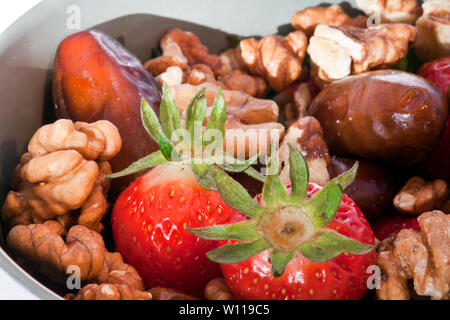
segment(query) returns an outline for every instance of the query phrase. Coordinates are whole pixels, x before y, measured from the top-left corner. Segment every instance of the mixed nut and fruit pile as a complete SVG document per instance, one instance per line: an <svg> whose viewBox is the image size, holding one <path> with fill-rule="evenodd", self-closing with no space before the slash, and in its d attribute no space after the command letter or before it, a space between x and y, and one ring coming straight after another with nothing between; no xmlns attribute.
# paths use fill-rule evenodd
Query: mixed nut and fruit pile
<svg viewBox="0 0 450 320"><path fill-rule="evenodd" d="M49 280L64 286L75 267L83 286L78 290L65 290L66 299L351 299L376 298L367 290L373 274L380 276L374 281L377 299L450 298L450 131L448 106L450 97L450 1L432 0L420 4L415 0L356 0L362 15L350 16L338 5L309 8L295 13L292 18L293 31L284 35L269 35L259 38L232 37L234 45L217 55L211 54L194 33L177 29L168 30L160 40L160 55L142 63L117 41L100 31L90 30L71 35L60 43L54 60L53 95L58 120L36 130L12 177L12 186L0 213L8 228L7 245L26 269L36 269Z"/></svg>

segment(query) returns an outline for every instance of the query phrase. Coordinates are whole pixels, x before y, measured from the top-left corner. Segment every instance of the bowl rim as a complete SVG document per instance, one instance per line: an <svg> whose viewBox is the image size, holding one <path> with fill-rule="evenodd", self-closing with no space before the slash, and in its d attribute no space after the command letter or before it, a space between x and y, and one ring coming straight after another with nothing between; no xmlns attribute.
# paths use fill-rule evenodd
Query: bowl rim
<svg viewBox="0 0 450 320"><path fill-rule="evenodd" d="M57 294L33 277L27 272L15 261L14 261L2 247L0 247L0 272L3 271L7 274L6 275L11 277L15 284L20 285L32 294L41 299L52 300L64 300L61 296Z"/></svg>

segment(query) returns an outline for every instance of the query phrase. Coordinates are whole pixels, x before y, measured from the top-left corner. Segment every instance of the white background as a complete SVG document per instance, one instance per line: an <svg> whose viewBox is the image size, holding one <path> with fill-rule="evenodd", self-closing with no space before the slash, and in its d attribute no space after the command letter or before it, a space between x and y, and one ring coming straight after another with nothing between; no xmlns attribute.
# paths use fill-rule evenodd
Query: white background
<svg viewBox="0 0 450 320"><path fill-rule="evenodd" d="M15 1L7 0L2 0L0 3L0 34L10 25L22 15L38 3L41 1L39 0L13 0Z"/></svg>

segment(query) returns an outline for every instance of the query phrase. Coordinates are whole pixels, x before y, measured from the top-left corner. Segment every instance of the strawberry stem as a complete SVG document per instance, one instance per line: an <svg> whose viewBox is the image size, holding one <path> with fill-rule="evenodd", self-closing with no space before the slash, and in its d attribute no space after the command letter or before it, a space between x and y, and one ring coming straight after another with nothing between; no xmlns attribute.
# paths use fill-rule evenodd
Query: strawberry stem
<svg viewBox="0 0 450 320"><path fill-rule="evenodd" d="M292 189L290 197L290 200L294 202L299 202L304 200L306 196L309 178L309 172L306 161L300 152L292 145L288 143L289 151L290 179L291 179Z"/></svg>
<svg viewBox="0 0 450 320"><path fill-rule="evenodd" d="M193 171L199 184L204 188L210 190L216 190L215 182L209 170L213 167L221 167L224 171L237 172L243 172L262 181L261 175L249 166L256 162L258 155L246 160L239 160L223 151L223 147L225 131L225 123L227 116L224 96L222 91L219 87L206 128L202 135L202 128L206 115L207 103L205 93L205 88L200 89L190 101L186 110L185 130L180 132L181 124L179 112L174 99L167 86L163 86L163 97L159 109L161 124L156 113L146 100L142 99L140 108L142 124L151 138L159 144L159 150L133 163L127 169L105 176L109 178L116 178L139 172L167 162L176 162L182 164L189 164ZM211 151L212 154L202 154L206 151ZM173 142L180 142L175 147Z"/></svg>
<svg viewBox="0 0 450 320"><path fill-rule="evenodd" d="M160 109L160 119L163 133L170 139L172 139L173 132L181 128L181 124L178 109L167 85L163 85L163 95L165 98L161 100Z"/></svg>

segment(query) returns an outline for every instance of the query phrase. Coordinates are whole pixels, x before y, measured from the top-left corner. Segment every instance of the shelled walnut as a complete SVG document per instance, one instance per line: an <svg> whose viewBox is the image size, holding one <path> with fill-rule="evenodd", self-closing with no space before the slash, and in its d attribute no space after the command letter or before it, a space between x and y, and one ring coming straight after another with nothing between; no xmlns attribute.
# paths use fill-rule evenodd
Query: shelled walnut
<svg viewBox="0 0 450 320"><path fill-rule="evenodd" d="M346 14L339 5L331 5L327 7L312 7L295 13L291 20L292 25L295 29L303 31L308 37L308 38L312 36L317 25L322 24L333 26L351 25L362 28L366 26L367 18L363 16L358 16L353 18Z"/></svg>
<svg viewBox="0 0 450 320"><path fill-rule="evenodd" d="M217 278L210 281L205 288L205 297L209 300L234 300L236 299L227 284L224 278Z"/></svg>
<svg viewBox="0 0 450 320"><path fill-rule="evenodd" d="M52 124L46 125L37 130L33 136L28 146L28 152L21 157L21 161L14 172L13 183L13 191L9 192L2 208L2 219L12 226L20 224L40 223L52 219L58 219L67 227L72 223L80 224L97 231L102 231L103 227L100 221L107 209L106 194L109 188L109 181L102 176L111 172L111 167L107 161L119 152L122 142L117 128L111 122L102 120L89 124L82 122L73 123L71 120L61 119Z"/></svg>
<svg viewBox="0 0 450 320"><path fill-rule="evenodd" d="M312 100L314 92L315 86L312 90L307 82L300 82L293 84L289 87L276 95L273 99L278 105L284 117L285 121L285 126L288 127L298 119L307 115L307 108Z"/></svg>
<svg viewBox="0 0 450 320"><path fill-rule="evenodd" d="M222 90L227 108L227 119L225 125L225 149L236 156L241 157L248 157L260 152L265 155L271 140L279 140L284 132L284 126L277 122L278 116L278 106L272 100L258 99L250 96L240 91L230 90ZM169 87L181 115L185 111L192 96L204 87L206 89L205 94L208 106L206 120L216 97L218 87L210 83L204 83L198 86L185 84Z"/></svg>
<svg viewBox="0 0 450 320"><path fill-rule="evenodd" d="M417 33L417 40L415 43L415 52L420 59L424 61L427 61L436 59L450 55L450 2L447 0L430 0L422 3L423 15L416 21Z"/></svg>
<svg viewBox="0 0 450 320"><path fill-rule="evenodd" d="M98 233L83 226L77 225L71 227L64 240L62 236L65 230L57 221L48 221L42 224L19 225L12 228L7 238L8 245L20 256L38 265L41 271L55 281L64 283L74 267L79 268L80 281L86 285L74 296L67 296L78 300L94 300L143 299L148 300L152 298L151 294L145 290L143 281L135 269L131 266L123 262L121 253L111 253L106 250L102 236Z"/></svg>
<svg viewBox="0 0 450 320"><path fill-rule="evenodd" d="M362 10L368 16L375 15L379 15L381 23L406 23L413 24L417 19L420 15L422 10L417 0L356 0L356 4L358 8Z"/></svg>
<svg viewBox="0 0 450 320"><path fill-rule="evenodd" d="M183 73L187 68L187 63L183 61L179 61L181 60L175 56L166 56L164 55L159 57L149 60L144 64L144 68L150 72L154 77L156 77L167 71L169 67L174 67L179 68Z"/></svg>
<svg viewBox="0 0 450 320"><path fill-rule="evenodd" d="M178 290L168 288L160 287L154 287L149 290L149 291L152 295L152 299L155 300L197 300L199 299L189 295L188 295Z"/></svg>
<svg viewBox="0 0 450 320"><path fill-rule="evenodd" d="M168 31L161 39L160 44L162 51L162 56L157 57L149 60L144 63L144 67L155 77L167 72L169 67L178 67L177 73L180 69L185 78L196 71L212 73L214 80L216 76L223 75L231 71L222 61L217 55L209 54L208 48L202 44L199 38L193 33L174 28ZM200 83L198 79L195 84Z"/></svg>
<svg viewBox="0 0 450 320"><path fill-rule="evenodd" d="M281 169L280 178L284 185L290 184L289 167L289 149L288 144L291 144L301 151L305 158L309 168L309 181L324 185L331 179L327 168L331 161L326 143L323 136L323 131L318 121L313 117L307 117L301 118L291 125L287 131L279 148Z"/></svg>
<svg viewBox="0 0 450 320"><path fill-rule="evenodd" d="M409 179L393 200L394 205L400 212L411 215L418 215L423 212L441 208L440 207L448 197L448 188L447 183L443 180L438 179L431 182L427 182L421 178L416 176Z"/></svg>
<svg viewBox="0 0 450 320"><path fill-rule="evenodd" d="M378 298L384 300L405 300L410 299L411 295L408 288L408 280L412 278L415 292L422 296L429 296L433 299L450 299L450 215L446 215L440 211L431 211L421 214L418 218L421 232L410 229L403 229L395 236L383 240L378 250L377 263L382 271L380 287L377 291Z"/></svg>
<svg viewBox="0 0 450 320"><path fill-rule="evenodd" d="M335 27L324 25L317 26L314 35L310 40L308 51L311 58L312 76L319 86L321 81L328 82L346 77L351 74L357 74L374 69L383 69L391 67L399 63L407 54L410 44L415 40L416 34L416 28L407 24L383 24L376 27L365 29L347 26Z"/></svg>
<svg viewBox="0 0 450 320"><path fill-rule="evenodd" d="M220 57L222 61L227 67L227 68L231 70L236 70L247 71L247 68L241 57L241 50L239 46L235 47L237 48L230 48L226 50L220 54Z"/></svg>
<svg viewBox="0 0 450 320"><path fill-rule="evenodd" d="M256 97L264 97L266 93L267 89L267 85L264 79L250 75L240 70L234 70L219 78L219 85L227 89L232 90L237 90L245 93L251 96Z"/></svg>
<svg viewBox="0 0 450 320"><path fill-rule="evenodd" d="M163 55L147 61L144 66L156 79L160 86L165 84L169 86L177 85L183 83L194 85L208 82L229 90L238 90L246 93L252 96L261 97L265 95L267 87L265 80L260 77L248 74L241 58L235 53L239 50L232 49L228 50L220 56L209 54L208 50L193 33L184 31L177 29L172 29L164 35L160 43L163 50ZM237 62L241 66L236 66Z"/></svg>
<svg viewBox="0 0 450 320"><path fill-rule="evenodd" d="M186 62L187 66L192 66L196 64L205 64L211 68L216 76L223 75L229 71L218 56L210 54L208 48L202 44L199 38L193 33L175 28L168 31L163 37L160 42L160 45L163 51L163 55L182 57L181 60Z"/></svg>
<svg viewBox="0 0 450 320"><path fill-rule="evenodd" d="M216 83L216 78L213 71L208 65L202 64L196 64L187 69L183 76L183 83L187 83L193 85L197 85L205 82Z"/></svg>
<svg viewBox="0 0 450 320"><path fill-rule="evenodd" d="M183 82L183 78L184 76L183 71L180 67L176 66L169 66L165 71L156 76L155 79L160 87L163 87L164 84L168 86L177 85L182 83Z"/></svg>
<svg viewBox="0 0 450 320"><path fill-rule="evenodd" d="M306 52L307 44L307 39L304 33L299 31L289 33L286 37L275 35L266 36L259 41L254 38L250 38L241 40L239 46L241 53L241 58L245 65L252 74L264 78L268 83L270 87L277 91L281 91L297 79L298 79L301 73L303 60Z"/></svg>

